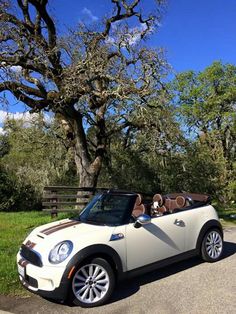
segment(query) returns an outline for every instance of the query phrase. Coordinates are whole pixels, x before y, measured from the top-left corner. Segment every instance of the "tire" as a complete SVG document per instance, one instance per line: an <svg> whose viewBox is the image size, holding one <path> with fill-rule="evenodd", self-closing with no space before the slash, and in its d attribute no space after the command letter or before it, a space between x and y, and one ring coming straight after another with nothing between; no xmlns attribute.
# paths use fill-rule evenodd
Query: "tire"
<svg viewBox="0 0 236 314"><path fill-rule="evenodd" d="M101 258L94 258L79 266L76 271L72 279L71 284L70 303L83 307L88 308L98 306L104 304L110 297L114 289L115 283L115 278L114 273L109 263L105 260Z"/></svg>
<svg viewBox="0 0 236 314"><path fill-rule="evenodd" d="M223 241L222 234L220 230L216 228L208 230L203 239L201 246L201 256L204 261L212 263L217 261L221 258L223 251Z"/></svg>

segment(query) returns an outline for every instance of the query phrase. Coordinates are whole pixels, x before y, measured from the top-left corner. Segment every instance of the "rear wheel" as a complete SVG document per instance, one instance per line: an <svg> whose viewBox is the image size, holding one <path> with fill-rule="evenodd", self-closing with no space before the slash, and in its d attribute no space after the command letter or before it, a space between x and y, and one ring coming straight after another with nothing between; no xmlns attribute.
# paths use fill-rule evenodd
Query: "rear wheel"
<svg viewBox="0 0 236 314"><path fill-rule="evenodd" d="M210 229L205 235L203 239L201 249L201 253L203 260L204 260L208 262L213 262L217 261L221 258L223 251L223 244L222 233L217 229Z"/></svg>
<svg viewBox="0 0 236 314"><path fill-rule="evenodd" d="M105 260L101 258L95 258L78 267L77 271L76 271L72 280L71 293L71 300L75 305L79 305L83 307L92 307L104 304L108 300L112 293L114 288L115 282L115 278L114 273L109 263Z"/></svg>

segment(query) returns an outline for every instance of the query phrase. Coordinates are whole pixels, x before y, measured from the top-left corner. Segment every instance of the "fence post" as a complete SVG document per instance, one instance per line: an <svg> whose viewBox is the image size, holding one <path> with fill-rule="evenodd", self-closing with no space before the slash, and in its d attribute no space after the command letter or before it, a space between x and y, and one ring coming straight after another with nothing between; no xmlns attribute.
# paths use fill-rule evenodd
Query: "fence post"
<svg viewBox="0 0 236 314"><path fill-rule="evenodd" d="M56 218L54 217L58 217L58 210L57 201L58 203L57 191L53 190L49 192L51 193L50 194L54 195L53 196L50 201L51 202L56 204L53 207L52 205L51 215L51 219Z"/></svg>

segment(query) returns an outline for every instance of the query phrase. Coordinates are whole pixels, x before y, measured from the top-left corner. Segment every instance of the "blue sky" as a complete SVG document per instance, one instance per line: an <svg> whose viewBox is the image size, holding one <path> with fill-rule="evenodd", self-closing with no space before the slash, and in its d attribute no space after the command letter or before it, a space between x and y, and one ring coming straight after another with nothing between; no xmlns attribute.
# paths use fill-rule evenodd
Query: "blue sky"
<svg viewBox="0 0 236 314"><path fill-rule="evenodd" d="M159 37L156 35L156 43L166 47L168 54L168 60L177 71L190 70L188 69L201 70L210 64L215 60L223 60L221 61L236 64L236 21L235 17L236 9L236 0L199 0L195 1L191 0L170 0L166 15L163 19L163 24L160 30Z"/></svg>
<svg viewBox="0 0 236 314"><path fill-rule="evenodd" d="M159 31L153 35L147 44L153 46L164 47L167 52L167 60L177 72L191 69L196 70L202 70L209 65L215 60L236 64L236 0L169 0ZM84 0L50 0L53 14L60 23L60 30L64 31L67 26L73 26L82 19L88 21L96 21L111 9L110 0L92 0L88 1ZM144 9L148 11L153 9L153 0L144 0ZM13 112L26 110L23 106L19 104L8 108ZM8 97L12 104L15 102L12 97Z"/></svg>
<svg viewBox="0 0 236 314"><path fill-rule="evenodd" d="M176 71L182 71L191 69L196 70L201 70L212 63L215 60L222 60L223 62L236 63L236 0L168 0L167 8L162 20L162 24L159 32L153 35L149 42L150 46L163 46L167 51L167 58ZM72 0L68 1L64 0L53 0L54 8L55 14L64 25L75 25L78 20L83 18L86 20L99 18L110 9L109 0L93 0L89 1L83 0ZM144 0L145 5L144 7L146 11L153 9L153 0ZM90 14L86 13L90 10Z"/></svg>

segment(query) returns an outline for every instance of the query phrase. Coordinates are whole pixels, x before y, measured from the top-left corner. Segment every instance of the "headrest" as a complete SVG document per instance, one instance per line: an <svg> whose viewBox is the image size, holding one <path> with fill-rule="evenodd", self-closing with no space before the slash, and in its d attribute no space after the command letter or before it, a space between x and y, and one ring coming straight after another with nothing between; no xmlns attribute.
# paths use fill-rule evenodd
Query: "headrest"
<svg viewBox="0 0 236 314"><path fill-rule="evenodd" d="M139 206L142 202L142 198L140 194L138 194L135 202L135 206Z"/></svg>
<svg viewBox="0 0 236 314"><path fill-rule="evenodd" d="M181 208L185 206L186 199L182 196L177 196L176 198L176 202L179 208Z"/></svg>
<svg viewBox="0 0 236 314"><path fill-rule="evenodd" d="M153 203L157 202L159 206L162 206L163 204L163 199L161 195L159 194L155 194L153 197Z"/></svg>

